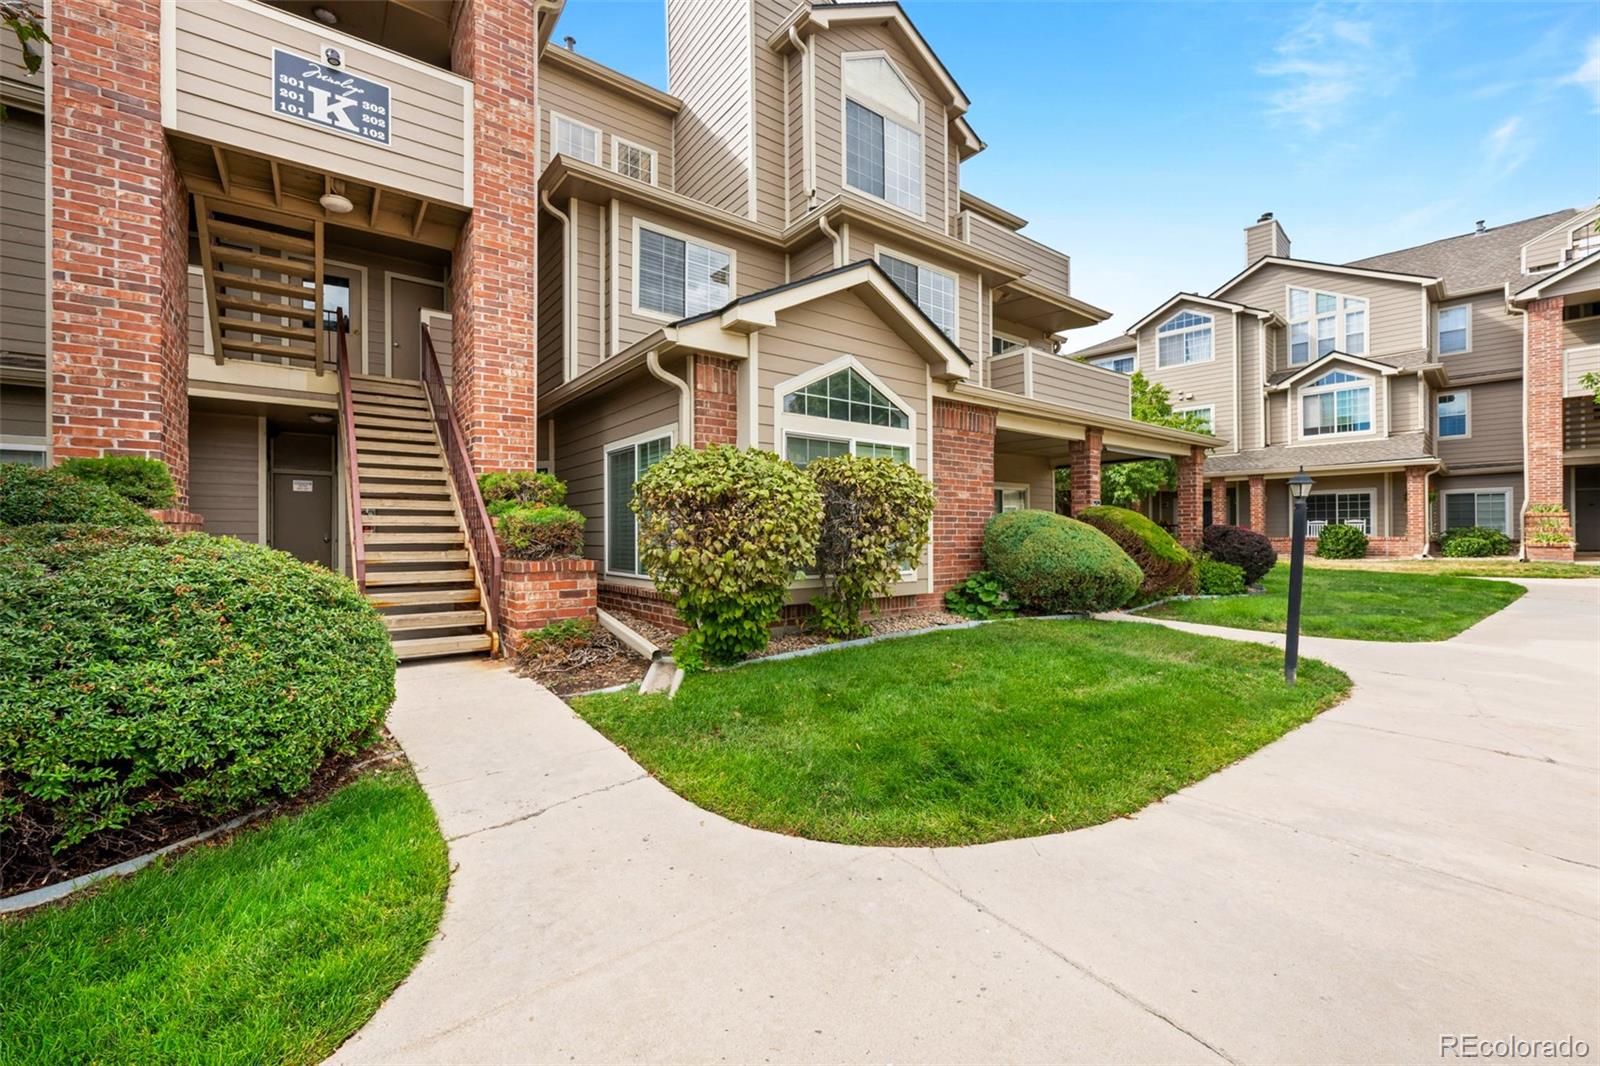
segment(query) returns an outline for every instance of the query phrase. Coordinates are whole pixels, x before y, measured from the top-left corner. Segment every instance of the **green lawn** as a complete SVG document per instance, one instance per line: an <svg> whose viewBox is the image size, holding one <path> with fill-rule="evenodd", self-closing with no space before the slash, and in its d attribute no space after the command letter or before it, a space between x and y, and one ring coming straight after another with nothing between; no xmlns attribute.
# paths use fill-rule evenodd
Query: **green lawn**
<svg viewBox="0 0 1600 1066"><path fill-rule="evenodd" d="M1348 560L1327 560L1307 556L1307 567L1463 576L1522 578L1600 579L1600 565L1585 563L1544 562L1497 558L1372 559Z"/></svg>
<svg viewBox="0 0 1600 1066"><path fill-rule="evenodd" d="M1448 639L1523 596L1526 588L1512 583L1451 575L1308 567L1304 576L1301 632L1307 635L1378 641L1434 641ZM1263 579L1264 594L1167 603L1150 610L1149 615L1213 625L1278 632L1286 629L1288 566L1280 563Z"/></svg>
<svg viewBox="0 0 1600 1066"><path fill-rule="evenodd" d="M824 840L879 845L952 845L1028 836L1100 823L1138 810L1256 750L1344 697L1351 683L1344 674L1320 662L1303 662L1298 688L1284 686L1280 653L1264 646L1207 638L1145 624L1080 621L1011 621L689 676L675 701L626 691L576 700L577 711L675 791L701 806L756 827Z"/></svg>
<svg viewBox="0 0 1600 1066"><path fill-rule="evenodd" d="M448 874L444 843L427 800L408 770L360 778L318 805L211 847L200 847L69 903L0 923L0 1062L313 1063L323 1059L366 1020L415 964L439 922Z"/></svg>

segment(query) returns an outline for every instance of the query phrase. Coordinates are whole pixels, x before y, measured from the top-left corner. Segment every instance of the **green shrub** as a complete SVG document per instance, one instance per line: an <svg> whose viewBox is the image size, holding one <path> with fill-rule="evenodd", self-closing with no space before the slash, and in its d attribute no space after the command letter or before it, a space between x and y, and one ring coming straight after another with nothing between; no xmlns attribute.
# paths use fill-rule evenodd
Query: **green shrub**
<svg viewBox="0 0 1600 1066"><path fill-rule="evenodd" d="M821 495L821 522L816 558L824 592L811 601L819 630L837 637L861 636L868 630L860 615L874 598L886 596L903 570L916 567L927 544L934 503L933 486L910 465L891 458L860 458L848 454L812 460L805 469Z"/></svg>
<svg viewBox="0 0 1600 1066"><path fill-rule="evenodd" d="M1509 537L1497 530L1479 526L1447 528L1440 536L1439 541L1442 553L1449 557L1482 557L1508 555L1512 549L1512 543Z"/></svg>
<svg viewBox="0 0 1600 1066"><path fill-rule="evenodd" d="M1245 571L1237 565L1206 557L1202 557L1197 560L1198 591L1203 595L1230 596L1244 593L1246 586Z"/></svg>
<svg viewBox="0 0 1600 1066"><path fill-rule="evenodd" d="M1194 557L1169 534L1149 518L1128 509L1110 506L1095 506L1084 509L1076 517L1102 531L1122 548L1141 570L1143 577L1138 593L1140 599L1149 600L1171 595L1193 594L1196 588Z"/></svg>
<svg viewBox="0 0 1600 1066"><path fill-rule="evenodd" d="M685 669L738 660L765 647L796 575L815 559L822 505L815 483L800 470L771 453L717 445L698 451L682 445L649 467L636 486L633 506L638 516L639 558L642 569L653 577L659 590L676 601L677 612L689 631L675 643L675 657Z"/></svg>
<svg viewBox="0 0 1600 1066"><path fill-rule="evenodd" d="M1357 559L1366 557L1368 545L1368 538L1362 531L1353 526L1342 524L1330 524L1323 527L1317 539L1316 556L1331 559Z"/></svg>
<svg viewBox="0 0 1600 1066"><path fill-rule="evenodd" d="M538 508L559 506L565 501L567 486L552 474L536 471L521 470L485 473L478 477L480 491L491 514L503 513L506 508L519 506Z"/></svg>
<svg viewBox="0 0 1600 1066"><path fill-rule="evenodd" d="M43 842L60 851L99 831L126 826L136 816L183 809L221 816L305 789L317 767L332 753L350 751L374 737L394 696L395 660L383 622L350 581L267 548L200 533L163 539L152 532L57 531L55 536L8 535L0 553L7 565L0 593L0 850Z"/></svg>
<svg viewBox="0 0 1600 1066"><path fill-rule="evenodd" d="M953 613L975 619L985 619L1010 617L1015 614L1015 608L1000 579L992 571L984 570L972 575L963 583L948 590L945 595L945 607Z"/></svg>
<svg viewBox="0 0 1600 1066"><path fill-rule="evenodd" d="M40 523L87 523L106 526L147 527L159 525L142 508L104 485L83 481L64 473L60 468L42 469L20 464L0 464L0 526L19 526Z"/></svg>
<svg viewBox="0 0 1600 1066"><path fill-rule="evenodd" d="M1215 524L1206 528L1203 535L1203 548L1212 559L1241 567L1246 584L1256 584L1269 572L1277 560L1277 554L1269 538L1260 532L1237 526Z"/></svg>
<svg viewBox="0 0 1600 1066"><path fill-rule="evenodd" d="M78 457L65 459L56 467L60 472L83 481L103 485L144 509L160 509L172 507L177 497L176 486L166 465L158 460L138 456L112 455L92 458Z"/></svg>
<svg viewBox="0 0 1600 1066"><path fill-rule="evenodd" d="M536 507L513 505L495 518L495 527L505 555L510 558L532 560L581 555L584 547L585 515L565 506Z"/></svg>
<svg viewBox="0 0 1600 1066"><path fill-rule="evenodd" d="M1126 603L1138 590L1142 576L1138 567L1111 538L1085 523L1044 511L1018 510L994 516L985 526L984 549L988 566L1003 583L1009 595L1025 608L1048 613L1083 613L1114 609Z"/></svg>

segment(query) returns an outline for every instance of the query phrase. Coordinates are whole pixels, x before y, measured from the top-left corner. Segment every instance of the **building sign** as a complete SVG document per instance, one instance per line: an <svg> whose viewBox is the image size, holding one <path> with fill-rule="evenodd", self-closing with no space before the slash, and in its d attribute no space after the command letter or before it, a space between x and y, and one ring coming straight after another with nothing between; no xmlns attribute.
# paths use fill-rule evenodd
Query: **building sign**
<svg viewBox="0 0 1600 1066"><path fill-rule="evenodd" d="M384 146L390 146L390 88L386 85L280 49L273 49L273 112ZM342 57L336 48L329 52L342 62Z"/></svg>

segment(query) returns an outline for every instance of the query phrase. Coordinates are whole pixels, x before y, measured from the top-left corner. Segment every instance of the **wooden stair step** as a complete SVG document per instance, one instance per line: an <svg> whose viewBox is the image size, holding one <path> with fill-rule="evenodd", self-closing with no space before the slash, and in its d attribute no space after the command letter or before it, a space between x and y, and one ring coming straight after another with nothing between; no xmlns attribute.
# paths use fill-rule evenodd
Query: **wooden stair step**
<svg viewBox="0 0 1600 1066"><path fill-rule="evenodd" d="M377 608L443 605L458 603L478 603L480 598L477 587L410 591L368 591L367 599Z"/></svg>
<svg viewBox="0 0 1600 1066"><path fill-rule="evenodd" d="M315 361L316 353L314 348L295 345L287 345L271 344L233 340L224 336L221 342L221 347L226 350L247 352L261 355L306 361Z"/></svg>
<svg viewBox="0 0 1600 1066"><path fill-rule="evenodd" d="M451 550L399 550L367 552L366 561L369 566L398 564L464 562L468 561L468 553L463 549Z"/></svg>
<svg viewBox="0 0 1600 1066"><path fill-rule="evenodd" d="M445 473L442 466L437 466L432 470L419 470L395 467L382 464L359 464L359 476L362 483L385 481L419 482L425 484L445 482Z"/></svg>
<svg viewBox="0 0 1600 1066"><path fill-rule="evenodd" d="M367 515L363 520L363 525L379 527L399 526L416 527L440 527L459 528L459 523L454 515L391 515Z"/></svg>
<svg viewBox="0 0 1600 1066"><path fill-rule="evenodd" d="M352 399L358 408L375 405L393 407L420 409L428 410L429 404L425 397L374 392L368 392L352 387Z"/></svg>
<svg viewBox="0 0 1600 1066"><path fill-rule="evenodd" d="M436 443L382 442L384 441L358 441L358 456L369 454L403 455L438 458L441 452Z"/></svg>
<svg viewBox="0 0 1600 1066"><path fill-rule="evenodd" d="M220 245L212 245L211 254L213 261L256 269L271 274L311 278L316 276L316 264L289 259L277 258ZM302 290L309 298L310 289Z"/></svg>
<svg viewBox="0 0 1600 1066"><path fill-rule="evenodd" d="M454 505L446 493L439 499L420 499L380 494L376 492L370 493L363 492L361 501L363 510L422 511L444 513L453 517L455 513Z"/></svg>
<svg viewBox="0 0 1600 1066"><path fill-rule="evenodd" d="M210 233L241 243L254 244L310 256L315 254L316 248L314 241L303 237L266 230L213 218L208 221Z"/></svg>
<svg viewBox="0 0 1600 1066"><path fill-rule="evenodd" d="M372 452L358 447L357 456L358 465L365 467L370 465L376 467L425 469L443 470L443 459L436 454L432 455L397 455Z"/></svg>
<svg viewBox="0 0 1600 1066"><path fill-rule="evenodd" d="M353 392L375 392L395 395L424 396L423 384L417 380L395 378L379 375L351 374Z"/></svg>
<svg viewBox="0 0 1600 1066"><path fill-rule="evenodd" d="M465 539L464 534L458 529L453 532L394 532L368 533L365 537L365 543L369 545L408 544L463 544Z"/></svg>
<svg viewBox="0 0 1600 1066"><path fill-rule="evenodd" d="M219 315L218 319L221 329L232 332L257 334L299 340L311 343L315 340L316 332L313 328L301 326L287 326L269 321L260 321Z"/></svg>
<svg viewBox="0 0 1600 1066"><path fill-rule="evenodd" d="M317 317L315 309L294 303L263 301L243 297L225 296L218 296L216 301L220 309L233 310L286 319L295 319L307 322L315 322Z"/></svg>
<svg viewBox="0 0 1600 1066"><path fill-rule="evenodd" d="M357 427L358 446L370 442L384 442L390 444L430 445L436 447L438 443L436 435L430 430L414 430L380 429Z"/></svg>
<svg viewBox="0 0 1600 1066"><path fill-rule="evenodd" d="M447 570L371 572L366 573L366 583L370 586L424 585L435 584L464 584L473 582L473 571L469 568Z"/></svg>
<svg viewBox="0 0 1600 1066"><path fill-rule="evenodd" d="M355 424L358 428L408 430L412 432L432 432L432 419L427 417L409 418L397 418L365 414L358 409L355 413Z"/></svg>
<svg viewBox="0 0 1600 1066"><path fill-rule="evenodd" d="M481 610L448 610L433 612L424 612L382 616L390 632L410 630L473 627L481 629L486 625L486 613Z"/></svg>
<svg viewBox="0 0 1600 1066"><path fill-rule="evenodd" d="M241 289L299 300L309 300L314 296L313 290L302 284L293 284L261 278L255 278L248 275L212 270L212 278L219 291L223 289Z"/></svg>
<svg viewBox="0 0 1600 1066"><path fill-rule="evenodd" d="M493 642L487 633L469 635L426 638L393 641L394 650L398 658L404 661L451 655L468 654L490 651Z"/></svg>

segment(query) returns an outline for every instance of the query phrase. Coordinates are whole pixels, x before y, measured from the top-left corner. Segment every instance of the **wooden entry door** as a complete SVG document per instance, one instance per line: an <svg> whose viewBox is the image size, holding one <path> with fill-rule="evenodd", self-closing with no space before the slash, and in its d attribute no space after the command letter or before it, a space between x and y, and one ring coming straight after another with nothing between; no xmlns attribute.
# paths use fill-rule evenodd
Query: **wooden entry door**
<svg viewBox="0 0 1600 1066"><path fill-rule="evenodd" d="M420 333L423 310L445 310L444 289L441 284L421 281L391 275L389 279L389 331L390 347L389 376L409 380L418 380L421 376L421 350Z"/></svg>

